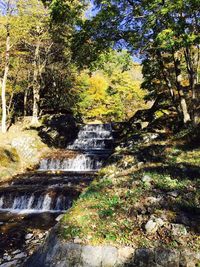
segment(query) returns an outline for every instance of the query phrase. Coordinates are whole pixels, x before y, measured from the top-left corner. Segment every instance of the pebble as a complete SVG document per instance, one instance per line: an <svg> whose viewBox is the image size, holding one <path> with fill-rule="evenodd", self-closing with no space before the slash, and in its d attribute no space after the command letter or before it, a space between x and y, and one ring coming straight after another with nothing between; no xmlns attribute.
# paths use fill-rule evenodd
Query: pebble
<svg viewBox="0 0 200 267"><path fill-rule="evenodd" d="M20 265L17 265L18 261L16 260L13 261L4 263L0 265L0 267L16 267Z"/></svg>
<svg viewBox="0 0 200 267"><path fill-rule="evenodd" d="M147 234L152 234L157 232L158 228L158 225L154 220L150 220L146 223L145 227L145 231L146 229Z"/></svg>
<svg viewBox="0 0 200 267"><path fill-rule="evenodd" d="M149 220L145 226L145 231L146 229L147 234L152 234L157 232L158 228L163 226L166 223L160 218L155 218L153 215L150 220Z"/></svg>

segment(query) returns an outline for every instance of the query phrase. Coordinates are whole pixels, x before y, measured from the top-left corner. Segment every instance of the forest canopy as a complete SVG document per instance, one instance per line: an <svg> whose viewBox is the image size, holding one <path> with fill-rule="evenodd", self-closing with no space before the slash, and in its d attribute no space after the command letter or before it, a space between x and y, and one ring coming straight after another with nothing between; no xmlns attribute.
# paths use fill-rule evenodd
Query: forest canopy
<svg viewBox="0 0 200 267"><path fill-rule="evenodd" d="M91 6L90 1L77 1L60 0L50 1L0 0L0 49L1 59L0 63L1 111L2 131L6 132L9 124L18 116L32 116L32 123L38 123L39 116L49 110L57 112L61 109L73 111L75 115L87 120L99 119L104 121L109 120L127 120L139 109L144 108L144 99L157 102L157 110L168 110L182 125L190 123L196 125L199 121L199 72L200 51L199 43L200 13L198 0L182 0L176 1L162 0L140 1L97 0L92 3L94 9L90 18L86 15ZM142 69L143 79L140 65L133 62L134 54L140 59Z"/></svg>

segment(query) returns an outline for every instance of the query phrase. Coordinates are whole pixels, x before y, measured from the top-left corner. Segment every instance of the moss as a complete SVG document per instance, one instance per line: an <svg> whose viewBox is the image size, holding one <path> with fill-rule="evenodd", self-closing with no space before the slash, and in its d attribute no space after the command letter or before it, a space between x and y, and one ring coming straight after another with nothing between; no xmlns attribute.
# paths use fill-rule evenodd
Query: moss
<svg viewBox="0 0 200 267"><path fill-rule="evenodd" d="M4 148L0 147L0 166L3 167L7 167L12 161L12 163L19 162L19 157L15 149L11 148Z"/></svg>
<svg viewBox="0 0 200 267"><path fill-rule="evenodd" d="M184 247L191 248L196 250L200 247L198 230L193 229L199 229L197 216L199 211L199 201L200 197L198 189L200 182L200 173L198 168L200 161L200 148L192 149L167 140L159 143L158 141L150 144L138 144L133 148L118 149L116 152L117 157L113 156L106 167L101 170L98 177L87 189L74 204L64 217L61 223L60 237L64 239L72 241L75 236L79 236L84 243L93 245L106 244L112 244L116 246L129 245L136 247L153 247L162 246L174 248L179 248ZM188 233L187 237L179 242L172 234L170 228L171 223L183 223L178 219L188 217L188 221L192 220L193 227L186 225ZM164 217L166 221L166 225L162 227L153 235L147 235L144 226L152 215L158 218ZM144 146L147 151L152 145L157 146L156 155L157 157L145 158ZM146 175L150 176L151 180L149 184L143 183L142 178ZM137 158L139 154L139 159L147 162L139 167L137 165ZM148 203L148 199L160 199L162 200L154 203Z"/></svg>
<svg viewBox="0 0 200 267"><path fill-rule="evenodd" d="M14 174L17 169L20 169L20 159L15 149L12 148L8 146L6 147L0 147L0 182L10 177Z"/></svg>
<svg viewBox="0 0 200 267"><path fill-rule="evenodd" d="M42 142L36 130L28 130L24 128L24 124L18 124L12 126L9 131L5 134L0 134L0 182L3 182L13 178L11 177L26 170L35 167L39 160L42 155L42 152L48 150L46 145ZM20 143L13 148L13 141L18 141ZM30 157L27 157L26 154L27 150L31 151Z"/></svg>

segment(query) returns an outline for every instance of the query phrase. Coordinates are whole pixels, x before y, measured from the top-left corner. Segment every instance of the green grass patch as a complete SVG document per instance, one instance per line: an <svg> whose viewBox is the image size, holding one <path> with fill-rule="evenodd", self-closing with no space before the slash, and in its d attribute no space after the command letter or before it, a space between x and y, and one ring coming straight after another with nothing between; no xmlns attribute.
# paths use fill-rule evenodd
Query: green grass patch
<svg viewBox="0 0 200 267"><path fill-rule="evenodd" d="M166 145L162 142L162 148L160 151L160 161L153 162L152 158L139 168L134 168L135 160L138 152L141 158L141 152L144 148L143 144L134 148L134 155L132 149L126 151L122 150L117 152L120 157L113 158L108 166L100 171L97 179L93 181L62 219L60 227L60 237L71 242L77 235L86 244L96 245L105 244L112 244L116 246L129 245L136 247L145 247L149 248L157 246L165 246L171 248L187 247L196 249L200 248L200 242L195 241L200 237L194 230L198 227L198 221L195 216L199 213L200 199L199 189L200 183L200 175L198 175L198 167L200 164L200 149L191 149L168 143ZM188 233L187 237L179 242L171 233L170 226L173 223L183 223L178 219L188 215L189 213L188 222L193 218L193 228L188 224L186 226ZM167 221L165 225L152 235L148 235L145 230L145 225L152 215L157 218L162 218ZM150 182L143 181L144 176L150 176ZM159 156L159 146L154 155Z"/></svg>

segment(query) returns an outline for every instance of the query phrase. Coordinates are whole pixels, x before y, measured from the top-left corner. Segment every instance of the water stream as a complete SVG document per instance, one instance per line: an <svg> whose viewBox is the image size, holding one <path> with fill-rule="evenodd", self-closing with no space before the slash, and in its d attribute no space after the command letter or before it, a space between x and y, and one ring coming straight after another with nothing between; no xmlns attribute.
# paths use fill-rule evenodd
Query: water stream
<svg viewBox="0 0 200 267"><path fill-rule="evenodd" d="M113 145L112 129L110 124L88 125L83 125L80 129L77 139L65 149L74 151L74 155L69 158L63 157L56 158L52 157L43 158L40 163L38 170L21 175L10 184L5 186L0 186L0 252L1 264L9 259L5 259L5 251L12 251L19 249L27 250L27 242L26 237L27 233L44 232L54 225L56 222L55 218L60 214L64 212L71 207L73 200L77 199L84 188L91 182L94 177L96 172L101 168L112 151Z"/></svg>

